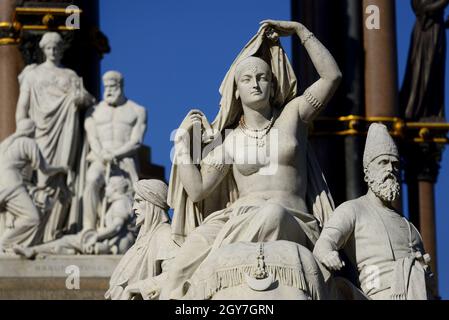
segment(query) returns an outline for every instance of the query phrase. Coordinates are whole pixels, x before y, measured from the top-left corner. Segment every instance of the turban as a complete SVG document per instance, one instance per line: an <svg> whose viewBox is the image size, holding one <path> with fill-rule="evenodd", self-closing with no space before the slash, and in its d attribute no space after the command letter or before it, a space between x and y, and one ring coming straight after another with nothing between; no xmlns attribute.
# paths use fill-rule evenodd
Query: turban
<svg viewBox="0 0 449 320"><path fill-rule="evenodd" d="M396 145L389 133L386 126L382 124L374 123L370 126L368 133L365 148L363 159L363 165L366 170L368 166L373 160L382 155L390 155L399 158L399 153Z"/></svg>
<svg viewBox="0 0 449 320"><path fill-rule="evenodd" d="M162 180L156 180L142 180L138 181L135 185L135 190L136 194L143 198L144 200L153 204L161 208L166 211L170 208L167 203L167 197L168 187Z"/></svg>

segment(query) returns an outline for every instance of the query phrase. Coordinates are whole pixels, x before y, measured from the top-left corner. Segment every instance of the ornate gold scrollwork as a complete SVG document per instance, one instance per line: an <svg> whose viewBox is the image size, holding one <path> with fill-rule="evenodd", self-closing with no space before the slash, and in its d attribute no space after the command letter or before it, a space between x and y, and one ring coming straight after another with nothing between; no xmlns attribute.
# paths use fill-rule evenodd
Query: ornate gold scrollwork
<svg viewBox="0 0 449 320"><path fill-rule="evenodd" d="M397 117L366 117L354 115L350 115L334 118L324 117L316 119L312 127L311 135L318 136L348 136L365 135L370 124L377 122L382 122L388 127L391 135L395 137L419 143L426 142L432 142L438 144L449 144L449 138L446 136L449 131L449 123L441 122L409 122Z"/></svg>
<svg viewBox="0 0 449 320"><path fill-rule="evenodd" d="M2 21L4 22L0 22L0 45L6 45L17 44L20 42L20 38L21 24L18 22L8 22Z"/></svg>

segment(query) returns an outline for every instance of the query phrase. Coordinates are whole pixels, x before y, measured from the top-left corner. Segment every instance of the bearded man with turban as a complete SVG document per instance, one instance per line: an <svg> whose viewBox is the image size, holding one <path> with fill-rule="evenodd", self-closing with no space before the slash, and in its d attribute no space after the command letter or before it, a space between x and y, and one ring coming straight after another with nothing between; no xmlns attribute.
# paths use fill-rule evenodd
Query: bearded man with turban
<svg viewBox="0 0 449 320"><path fill-rule="evenodd" d="M126 253L116 268L110 280L110 287L105 295L106 299L117 300L128 300L142 297L144 299L156 299L158 294L154 292L150 292L150 288L154 287L154 281L162 281L156 277L162 274L165 264L174 254L177 247L171 238L170 218L167 213L169 207L166 201L167 197L167 186L163 181L157 180L142 180L135 183L134 211L136 215L136 224L140 229L136 242Z"/></svg>
<svg viewBox="0 0 449 320"><path fill-rule="evenodd" d="M416 228L405 218L393 208L393 201L397 199L400 193L399 174L399 155L397 147L384 125L374 123L370 126L366 143L363 161L366 181L369 187L368 193L360 198L346 202L337 208L326 223L314 249L314 256L330 270L334 271L342 269L344 263L340 258L338 250L343 249L351 263L358 268L358 278L361 290L369 299L378 300L404 300L427 299L430 294L428 288L431 273L428 266L429 256L425 254L421 237Z"/></svg>

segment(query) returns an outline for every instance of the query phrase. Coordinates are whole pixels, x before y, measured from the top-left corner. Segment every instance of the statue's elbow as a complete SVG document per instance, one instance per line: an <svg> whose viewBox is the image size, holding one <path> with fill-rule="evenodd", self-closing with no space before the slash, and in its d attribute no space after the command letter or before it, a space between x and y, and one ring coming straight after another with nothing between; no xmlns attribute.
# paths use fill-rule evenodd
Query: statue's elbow
<svg viewBox="0 0 449 320"><path fill-rule="evenodd" d="M342 80L343 75L342 74L342 73L338 68L331 79L331 81L335 87L338 87L340 84Z"/></svg>

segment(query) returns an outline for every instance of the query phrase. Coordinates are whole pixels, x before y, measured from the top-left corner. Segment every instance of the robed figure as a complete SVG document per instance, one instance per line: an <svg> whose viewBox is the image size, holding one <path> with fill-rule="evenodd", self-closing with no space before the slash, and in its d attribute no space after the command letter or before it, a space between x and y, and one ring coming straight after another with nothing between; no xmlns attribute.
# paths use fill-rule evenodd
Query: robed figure
<svg viewBox="0 0 449 320"><path fill-rule="evenodd" d="M53 191L54 205L45 214L42 225L45 229L43 241L45 242L53 240L61 235L62 231L75 223L78 216L76 195L80 193L78 185L81 177L79 165L84 163L79 160L83 143L80 122L80 110L93 102L93 98L83 87L82 79L72 70L61 66L61 62L63 51L63 41L61 36L54 32L45 33L39 44L47 60L41 64L28 66L19 77L20 85L20 94L17 107L16 118L17 122L23 119L32 119L36 125L35 139L46 161L51 165L69 167L67 178L57 177L48 177L38 173L37 180L38 186L49 186Z"/></svg>
<svg viewBox="0 0 449 320"><path fill-rule="evenodd" d="M445 81L446 40L444 14L445 7L449 4L449 0L412 0L412 6L417 19L413 32L412 37L406 72L403 85L400 95L401 105L401 112L405 119L413 121L444 121Z"/></svg>

